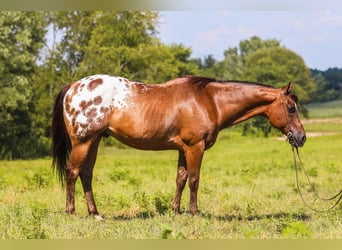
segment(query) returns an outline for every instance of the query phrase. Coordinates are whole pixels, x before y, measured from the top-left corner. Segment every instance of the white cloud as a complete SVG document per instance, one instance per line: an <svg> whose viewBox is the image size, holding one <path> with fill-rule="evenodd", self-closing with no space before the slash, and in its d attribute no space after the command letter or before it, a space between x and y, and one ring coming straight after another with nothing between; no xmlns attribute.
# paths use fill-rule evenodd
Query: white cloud
<svg viewBox="0 0 342 250"><path fill-rule="evenodd" d="M279 20L279 24L290 27L297 31L313 31L315 30L324 31L324 29L338 28L342 28L342 13L333 13L330 11L316 11L314 12L303 12L295 13L289 12L287 16L282 16Z"/></svg>
<svg viewBox="0 0 342 250"><path fill-rule="evenodd" d="M194 41L194 46L196 47L209 46L214 46L220 44L225 37L230 37L233 33L233 32L230 28L223 24L222 26L216 27L212 29L200 31L199 33L195 34Z"/></svg>
<svg viewBox="0 0 342 250"><path fill-rule="evenodd" d="M218 59L222 59L224 50L230 47L234 47L238 46L240 41L255 35L265 39L279 39L283 45L301 55L304 59L309 67L324 69L335 66L342 67L342 62L339 57L339 53L342 49L342 12L328 11L236 11L224 12L202 11L198 12L194 11L186 12L174 12L167 15L163 21L170 23L165 28L162 24L160 36L165 43L182 43L192 48L194 57L201 57L205 55L211 54ZM163 30L168 33L163 35Z"/></svg>

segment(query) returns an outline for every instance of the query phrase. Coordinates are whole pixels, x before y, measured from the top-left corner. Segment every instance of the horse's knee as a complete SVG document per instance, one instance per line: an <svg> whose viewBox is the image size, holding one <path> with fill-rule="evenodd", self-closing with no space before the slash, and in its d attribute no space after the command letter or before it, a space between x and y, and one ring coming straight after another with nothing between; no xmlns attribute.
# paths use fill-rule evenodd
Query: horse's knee
<svg viewBox="0 0 342 250"><path fill-rule="evenodd" d="M199 177L197 176L192 176L190 177L189 178L189 186L191 191L196 191L198 190L199 182Z"/></svg>
<svg viewBox="0 0 342 250"><path fill-rule="evenodd" d="M180 167L178 170L177 175L177 183L180 184L185 183L188 177L188 175L187 171L184 167Z"/></svg>
<svg viewBox="0 0 342 250"><path fill-rule="evenodd" d="M81 181L84 191L84 192L91 191L92 189L92 176L93 176L91 172L82 172L82 170L79 174Z"/></svg>
<svg viewBox="0 0 342 250"><path fill-rule="evenodd" d="M68 166L66 170L66 178L67 184L70 180L72 182L76 180L79 175L79 168L76 168L74 167L70 164L68 164Z"/></svg>

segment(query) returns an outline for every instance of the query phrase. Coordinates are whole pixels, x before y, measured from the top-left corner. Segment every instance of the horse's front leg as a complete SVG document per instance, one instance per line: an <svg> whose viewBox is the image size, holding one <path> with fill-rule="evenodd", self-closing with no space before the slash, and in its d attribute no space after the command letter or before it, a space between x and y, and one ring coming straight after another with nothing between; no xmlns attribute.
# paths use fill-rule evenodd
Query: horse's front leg
<svg viewBox="0 0 342 250"><path fill-rule="evenodd" d="M177 213L181 212L180 211L180 205L182 193L184 189L188 176L186 164L186 160L183 151L179 151L178 165L176 183L176 192L173 201L172 205L172 209Z"/></svg>
<svg viewBox="0 0 342 250"><path fill-rule="evenodd" d="M202 141L197 144L187 148L185 151L185 155L186 159L188 174L190 193L190 205L189 209L191 214L196 214L198 211L197 200L197 196L199 184L200 174L200 169L204 152L205 143Z"/></svg>

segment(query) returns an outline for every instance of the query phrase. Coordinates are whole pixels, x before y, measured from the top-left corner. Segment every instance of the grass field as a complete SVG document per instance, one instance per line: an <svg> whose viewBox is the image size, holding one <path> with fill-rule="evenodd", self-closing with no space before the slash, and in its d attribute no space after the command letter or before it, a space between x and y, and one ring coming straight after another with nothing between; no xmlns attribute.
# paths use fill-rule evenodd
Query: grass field
<svg viewBox="0 0 342 250"><path fill-rule="evenodd" d="M308 105L307 107L310 112L309 113L309 114L311 118L335 118L337 117L342 118L342 100L334 100L336 101L332 101L324 103L313 103Z"/></svg>
<svg viewBox="0 0 342 250"><path fill-rule="evenodd" d="M177 153L172 151L152 152L123 148L110 148L101 146L94 174L94 191L99 211L105 216L105 220L99 221L87 216L86 206L80 182L77 183L76 200L77 217L64 214L65 200L65 192L50 169L50 158L27 161L0 161L0 237L14 239L37 238L62 239L185 239L277 238L342 238L342 205L329 212L317 213L305 207L296 190L294 169L291 148L284 138L242 137L239 129L234 128L222 131L215 146L205 154L202 166L199 193L199 214L194 216L188 214L189 192L187 187L183 196L180 215L175 215L170 208L175 188ZM330 196L341 189L342 162L342 124L340 119L329 119L315 115L313 122L307 121L305 127L307 131L316 133L314 137L309 137L306 144L300 151L302 159L316 190L323 196ZM305 200L317 209L328 209L329 204L315 200L312 189L307 184L303 175L299 175ZM309 107L315 111L317 107ZM341 112L340 107L336 111Z"/></svg>

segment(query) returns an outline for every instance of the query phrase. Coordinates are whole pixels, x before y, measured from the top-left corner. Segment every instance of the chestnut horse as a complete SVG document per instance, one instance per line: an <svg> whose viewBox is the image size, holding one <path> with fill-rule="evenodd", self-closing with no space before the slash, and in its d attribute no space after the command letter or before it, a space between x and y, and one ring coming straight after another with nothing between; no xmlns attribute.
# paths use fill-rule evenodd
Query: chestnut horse
<svg viewBox="0 0 342 250"><path fill-rule="evenodd" d="M189 179L190 197L190 213L194 214L198 211L197 202L197 196L202 158L205 150L213 146L220 130L248 119L257 115L265 116L273 126L280 130L289 137L290 143L296 146L303 146L306 138L304 129L299 119L296 105L297 97L291 92L292 84L279 89L256 83L233 81L219 81L214 79L194 76L186 76L172 80L162 84L146 84L130 81L124 78L105 75L94 75L82 79L72 84L65 86L56 97L53 114L52 137L53 165L59 174L60 179L66 181L66 212L75 214L75 183L79 175L81 180L90 215L99 216L94 199L92 189L93 170L96 159L99 142L103 136L111 135L126 145L143 150L178 150L179 154L176 182L176 190L172 205L173 209L179 213L182 190Z"/></svg>

